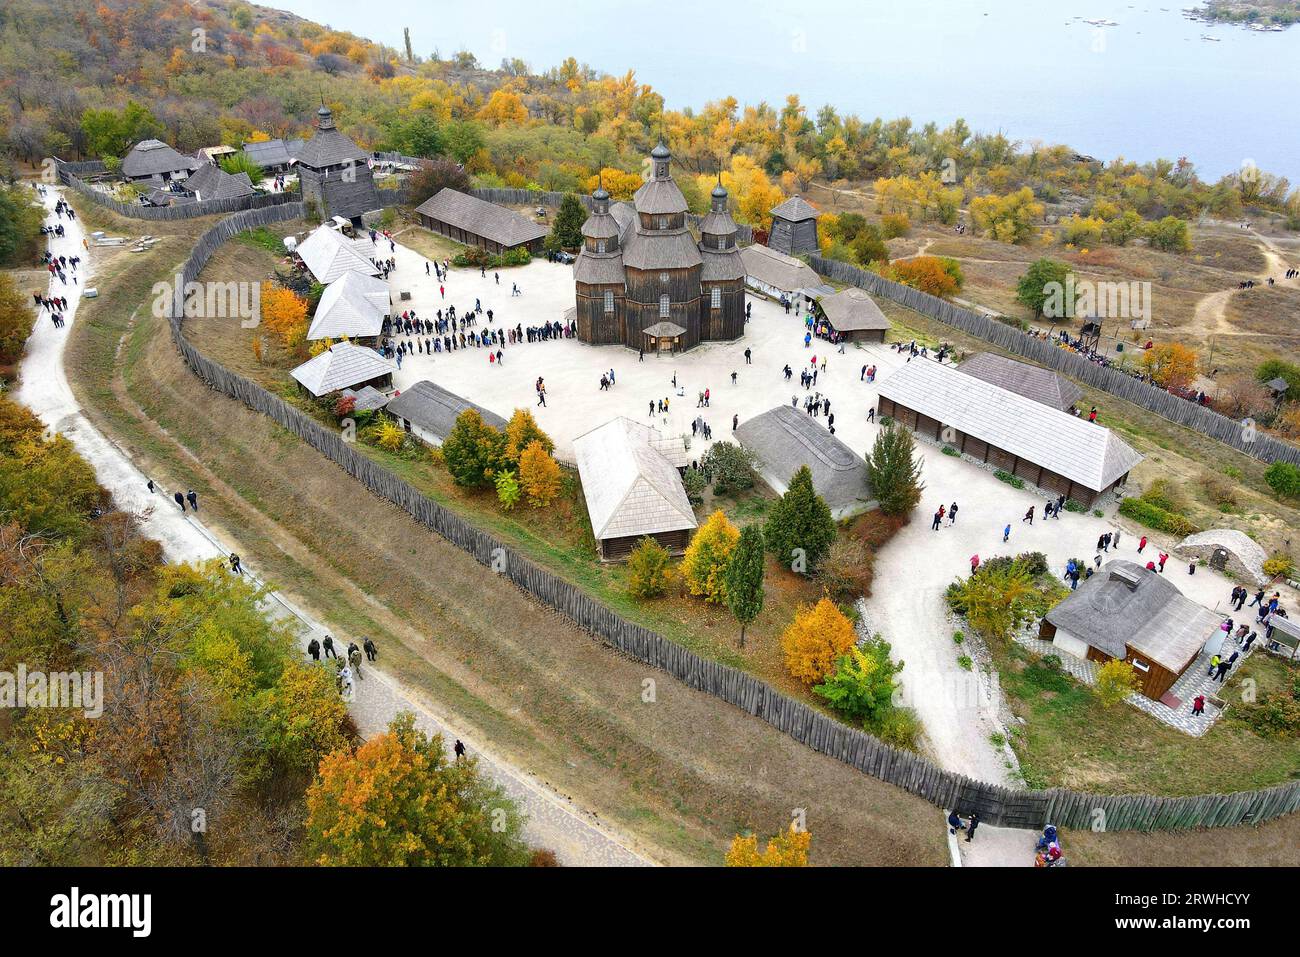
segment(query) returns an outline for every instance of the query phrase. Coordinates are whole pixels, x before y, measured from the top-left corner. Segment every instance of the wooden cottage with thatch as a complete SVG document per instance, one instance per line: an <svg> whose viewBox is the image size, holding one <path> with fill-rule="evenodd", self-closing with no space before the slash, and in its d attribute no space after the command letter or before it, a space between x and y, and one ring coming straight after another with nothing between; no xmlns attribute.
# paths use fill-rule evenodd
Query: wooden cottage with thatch
<svg viewBox="0 0 1300 957"><path fill-rule="evenodd" d="M953 447L964 454L1012 474L1047 491L1090 506L1103 495L1126 482L1131 469L1142 461L1143 456L1105 428L927 358L908 362L879 384L878 415L895 419L918 434Z"/></svg>
<svg viewBox="0 0 1300 957"><path fill-rule="evenodd" d="M592 212L582 227L583 246L574 265L577 338L592 344L620 343L632 349L659 350L667 344L672 351L691 348L702 341L737 339L744 333L745 270L737 243L735 224L728 211L728 194L720 181L712 192L710 212L699 223L700 238L697 244L687 225L687 202L671 175L671 152L662 142L651 152L652 176L637 191L631 204L613 204L602 185L592 195Z"/></svg>
<svg viewBox="0 0 1300 957"><path fill-rule="evenodd" d="M787 255L793 256L803 253L816 253L820 250L817 225L817 218L821 215L817 209L801 197L795 196L771 209L772 225L767 244L770 248Z"/></svg>
<svg viewBox="0 0 1300 957"><path fill-rule="evenodd" d="M1063 652L1102 664L1115 658L1131 663L1138 677L1141 694L1159 701L1206 648L1216 650L1223 637L1221 617L1182 595L1176 586L1160 574L1127 560L1112 560L1045 615L1040 624L1040 637L1060 647Z"/></svg>
<svg viewBox="0 0 1300 957"><path fill-rule="evenodd" d="M505 431L507 422L504 418L427 380L421 380L400 392L387 403L386 411L395 417L404 429L430 445L440 446L452 429L461 413L469 409L477 411L486 425L499 431Z"/></svg>
<svg viewBox="0 0 1300 957"><path fill-rule="evenodd" d="M516 248L525 248L533 255L542 253L547 228L514 211L446 186L418 207L416 213L421 226L465 245L479 247L497 255Z"/></svg>
<svg viewBox="0 0 1300 957"><path fill-rule="evenodd" d="M815 313L847 341L884 343L886 332L891 328L889 321L874 300L862 289L850 286L834 294L818 298L815 303Z"/></svg>
<svg viewBox="0 0 1300 957"><path fill-rule="evenodd" d="M575 439L574 452L592 527L602 561L624 561L642 538L651 537L671 553L683 554L697 523L678 470L687 464L687 454L681 439L666 438L652 428L621 416Z"/></svg>

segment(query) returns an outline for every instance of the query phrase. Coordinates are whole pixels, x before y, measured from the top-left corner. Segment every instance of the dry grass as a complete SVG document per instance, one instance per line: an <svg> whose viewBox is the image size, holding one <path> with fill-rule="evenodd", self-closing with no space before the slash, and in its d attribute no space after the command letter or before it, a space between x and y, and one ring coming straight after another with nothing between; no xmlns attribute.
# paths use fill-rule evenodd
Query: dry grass
<svg viewBox="0 0 1300 957"><path fill-rule="evenodd" d="M1069 864L1073 866L1182 867L1295 867L1300 865L1300 815L1294 814L1262 825L1231 828L1148 833L1124 832L1063 831L1061 837Z"/></svg>

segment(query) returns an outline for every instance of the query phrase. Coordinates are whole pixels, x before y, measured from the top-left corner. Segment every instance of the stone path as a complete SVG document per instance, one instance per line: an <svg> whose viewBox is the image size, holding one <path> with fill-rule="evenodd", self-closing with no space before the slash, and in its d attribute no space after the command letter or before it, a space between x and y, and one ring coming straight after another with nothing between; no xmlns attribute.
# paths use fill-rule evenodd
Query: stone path
<svg viewBox="0 0 1300 957"><path fill-rule="evenodd" d="M136 517L144 534L159 541L169 562L195 562L226 558L232 550L240 553L247 573L257 582L256 563L235 541L220 541L189 511L182 513L171 500L172 489L147 492L147 477L135 467L127 451L117 446L86 418L72 393L63 365L63 352L80 303L82 289L94 272L89 250L83 248L84 233L80 220L63 220L66 236L50 238L49 248L54 255L83 256L78 283L60 287L52 277L50 294L69 298L65 329L55 329L47 314L39 317L24 356L16 399L33 410L50 428L67 436L95 469L99 482L110 491L118 507ZM358 692L349 707L360 730L367 736L380 731L402 710L414 712L418 726L429 733L442 733L448 749L458 736L480 763L481 770L518 801L527 819L524 835L530 844L552 850L562 864L574 866L645 866L655 863L629 848L630 841L615 835L589 814L535 780L530 774L493 756L485 745L456 730L453 722L425 706L392 678L366 664L364 679L355 682ZM268 611L298 620L301 645L326 630L276 592L268 600ZM48 223L59 223L51 212L62 191L47 187Z"/></svg>

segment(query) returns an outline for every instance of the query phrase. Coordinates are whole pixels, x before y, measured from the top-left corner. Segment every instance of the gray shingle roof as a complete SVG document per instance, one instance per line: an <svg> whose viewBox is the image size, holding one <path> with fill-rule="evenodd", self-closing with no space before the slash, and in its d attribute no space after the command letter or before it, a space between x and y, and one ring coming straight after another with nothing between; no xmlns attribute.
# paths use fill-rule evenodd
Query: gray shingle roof
<svg viewBox="0 0 1300 957"><path fill-rule="evenodd" d="M368 163L371 154L361 148L341 131L332 127L325 129L317 129L310 139L306 141L296 155L298 163L318 169L349 162L360 163Z"/></svg>
<svg viewBox="0 0 1300 957"><path fill-rule="evenodd" d="M1057 409L1067 410L1083 396L1083 390L1068 379L1050 370L992 353L979 353L963 359L958 368L962 372Z"/></svg>
<svg viewBox="0 0 1300 957"><path fill-rule="evenodd" d="M642 184L634 194L633 204L637 212L649 214L680 214L688 211L688 205L676 182L670 178L661 180L651 179Z"/></svg>
<svg viewBox="0 0 1300 957"><path fill-rule="evenodd" d="M820 212L800 196L794 196L770 210L772 216L795 222L820 217Z"/></svg>
<svg viewBox="0 0 1300 957"><path fill-rule="evenodd" d="M264 167L285 166L293 162L303 146L303 140L286 141L282 139L274 139L268 141L244 144L243 152L259 165Z"/></svg>
<svg viewBox="0 0 1300 957"><path fill-rule="evenodd" d="M702 264L703 260L697 245L690 233L684 229L661 232L644 232L638 229L630 230L625 243L623 256L624 266L649 271L687 268Z"/></svg>
<svg viewBox="0 0 1300 957"><path fill-rule="evenodd" d="M513 211L447 187L418 207L416 212L508 247L526 244L546 236L548 231L546 226L537 223Z"/></svg>
<svg viewBox="0 0 1300 957"><path fill-rule="evenodd" d="M621 254L593 254L584 249L579 254L573 265L575 282L591 285L616 284L621 285L625 283L625 273Z"/></svg>
<svg viewBox="0 0 1300 957"><path fill-rule="evenodd" d="M322 396L396 372L396 366L372 349L340 342L291 371L291 375L305 388L315 396Z"/></svg>
<svg viewBox="0 0 1300 957"><path fill-rule="evenodd" d="M756 244L742 248L740 252L747 276L767 285L786 292L794 292L802 288L811 288L821 283L821 278L812 267L798 259L771 249L766 246Z"/></svg>
<svg viewBox="0 0 1300 957"><path fill-rule="evenodd" d="M812 474L814 489L836 513L870 502L872 497L865 460L837 438L810 416L787 405L781 405L741 423L733 433L739 442L758 456L765 479L777 489L783 491L798 468L807 464Z"/></svg>
<svg viewBox="0 0 1300 957"><path fill-rule="evenodd" d="M123 159L121 169L123 175L133 179L159 175L166 173L188 172L193 170L199 165L199 161L181 154L170 146L156 139L150 139L136 143Z"/></svg>
<svg viewBox="0 0 1300 957"><path fill-rule="evenodd" d="M195 194L200 201L230 199L253 195L255 191L246 172L232 175L209 163L202 163L184 182L185 189Z"/></svg>
<svg viewBox="0 0 1300 957"><path fill-rule="evenodd" d="M890 330L890 323L878 306L865 291L856 287L848 287L833 295L821 297L817 302L825 317L838 332L844 332L870 330Z"/></svg>
<svg viewBox="0 0 1300 957"><path fill-rule="evenodd" d="M697 523L676 467L657 446L663 444L663 438L656 430L621 416L575 439L574 451L594 535L597 540L646 535L695 528Z"/></svg>
<svg viewBox="0 0 1300 957"><path fill-rule="evenodd" d="M391 398L368 384L358 391L349 388L341 390L343 395L355 399L354 411L360 412L377 410L385 407Z"/></svg>
<svg viewBox="0 0 1300 957"><path fill-rule="evenodd" d="M1144 457L1102 426L1055 409L931 360L919 359L905 364L878 385L880 395L1054 472L1097 492L1107 488L1141 461Z"/></svg>
<svg viewBox="0 0 1300 957"><path fill-rule="evenodd" d="M391 303L388 285L383 279L350 270L328 285L321 296L307 335L308 340L349 337L371 337L380 335L385 317L389 314Z"/></svg>
<svg viewBox="0 0 1300 957"><path fill-rule="evenodd" d="M421 380L401 392L389 401L386 412L407 420L413 425L431 433L444 440L453 427L458 416L467 409L475 409L487 425L498 430L504 430L507 422L504 418L427 380Z"/></svg>
<svg viewBox="0 0 1300 957"><path fill-rule="evenodd" d="M703 268L701 272L701 280L707 282L712 281L717 282L722 281L743 280L746 275L745 266L738 249L734 247L726 251L711 249L701 244L700 248L703 261Z"/></svg>
<svg viewBox="0 0 1300 957"><path fill-rule="evenodd" d="M1219 616L1186 597L1165 577L1130 561L1116 559L1109 562L1046 614L1046 620L1113 657L1123 659L1126 655L1126 645L1172 672L1179 674L1218 630L1222 620Z"/></svg>

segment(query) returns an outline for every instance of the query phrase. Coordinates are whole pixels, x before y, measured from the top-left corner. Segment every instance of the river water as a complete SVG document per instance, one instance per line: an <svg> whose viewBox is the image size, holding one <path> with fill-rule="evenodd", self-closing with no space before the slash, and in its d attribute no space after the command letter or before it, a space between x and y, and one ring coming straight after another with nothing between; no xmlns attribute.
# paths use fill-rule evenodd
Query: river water
<svg viewBox="0 0 1300 957"><path fill-rule="evenodd" d="M1185 20L1178 3L1126 3L1115 0L940 0L886 3L875 0L758 0L752 3L702 3L689 0L539 2L535 0L494 0L482 3L387 0L379 10L351 0L271 0L303 16L401 48L403 26L410 26L416 54L470 49L485 66L516 56L541 71L571 55L607 73L631 70L665 96L670 108L692 107L729 94L746 103L782 104L787 93L797 93L813 115L824 103L865 118L909 116L918 124L964 118L975 131L1000 131L1021 142L1060 142L1102 159L1189 158L1205 178L1216 178L1249 162L1300 183L1300 140L1296 96L1300 89L1300 25L1276 34Z"/></svg>

